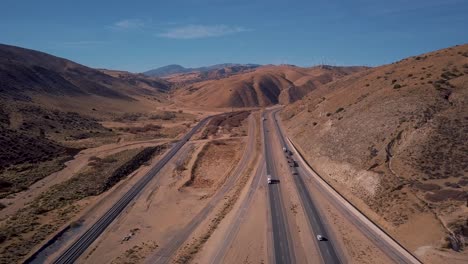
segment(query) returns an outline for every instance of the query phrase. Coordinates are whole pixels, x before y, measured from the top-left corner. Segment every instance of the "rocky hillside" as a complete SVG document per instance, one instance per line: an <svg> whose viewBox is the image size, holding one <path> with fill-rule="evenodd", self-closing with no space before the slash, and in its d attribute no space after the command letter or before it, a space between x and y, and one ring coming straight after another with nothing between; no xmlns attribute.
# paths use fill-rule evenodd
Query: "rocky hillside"
<svg viewBox="0 0 468 264"><path fill-rule="evenodd" d="M307 68L303 68L292 66L265 66L249 72L235 75L223 79L200 82L185 86L176 93L178 99L181 103L194 106L211 107L250 107L267 106L277 104L286 104L296 101L311 91L322 85L340 78L348 74L363 70L366 67L335 67L327 66Z"/></svg>
<svg viewBox="0 0 468 264"><path fill-rule="evenodd" d="M395 63L371 69L351 75L313 91L303 99L285 108L282 114L288 133L310 162L324 177L364 211L412 250L419 252L423 260L429 255L416 251L425 246L430 248L451 247L456 250L461 250L468 235L467 215L468 189L468 108L468 45L463 45L408 58Z"/></svg>

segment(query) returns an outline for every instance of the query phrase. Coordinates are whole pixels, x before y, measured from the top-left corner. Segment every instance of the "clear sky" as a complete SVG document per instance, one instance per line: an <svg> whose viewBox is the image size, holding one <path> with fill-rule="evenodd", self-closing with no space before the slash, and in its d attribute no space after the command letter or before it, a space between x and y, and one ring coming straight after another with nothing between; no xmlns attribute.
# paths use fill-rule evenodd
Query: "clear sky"
<svg viewBox="0 0 468 264"><path fill-rule="evenodd" d="M306 1L268 0L185 0L122 1L78 0L0 0L0 43L35 49L70 59L89 66L140 72L169 64L180 64L187 67L193 67L227 62L240 63L278 64L284 63L308 66L320 63L343 65L367 65L374 66L392 62L409 56L468 42L468 0L312 0Z"/></svg>

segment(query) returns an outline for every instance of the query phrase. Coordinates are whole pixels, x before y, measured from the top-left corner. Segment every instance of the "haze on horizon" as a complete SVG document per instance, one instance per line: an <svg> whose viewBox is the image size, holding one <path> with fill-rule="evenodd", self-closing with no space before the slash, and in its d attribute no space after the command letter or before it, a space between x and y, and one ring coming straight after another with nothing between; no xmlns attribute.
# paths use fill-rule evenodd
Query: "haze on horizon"
<svg viewBox="0 0 468 264"><path fill-rule="evenodd" d="M91 67L116 69L140 72L170 64L179 64L185 67L196 67L222 63L291 64L307 66L323 63L337 65L363 65L374 66L392 62L408 56L468 42L468 35L460 33L468 23L468 2L459 0L436 1L432 0L402 1L365 0L351 1L233 1L217 0L156 2L152 1L142 1L137 4L126 1L114 1L106 3L85 0L78 3L57 0L36 2L5 0L2 5L2 15L0 19L0 43L9 44L42 51L70 59Z"/></svg>

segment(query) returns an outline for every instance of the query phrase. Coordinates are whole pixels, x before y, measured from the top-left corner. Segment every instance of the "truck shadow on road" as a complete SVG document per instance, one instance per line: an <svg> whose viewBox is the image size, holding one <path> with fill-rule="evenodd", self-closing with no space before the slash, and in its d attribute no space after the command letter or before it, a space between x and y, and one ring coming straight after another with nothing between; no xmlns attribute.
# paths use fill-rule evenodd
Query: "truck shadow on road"
<svg viewBox="0 0 468 264"><path fill-rule="evenodd" d="M280 182L280 180L273 180L272 178L271 183L268 184L279 184Z"/></svg>

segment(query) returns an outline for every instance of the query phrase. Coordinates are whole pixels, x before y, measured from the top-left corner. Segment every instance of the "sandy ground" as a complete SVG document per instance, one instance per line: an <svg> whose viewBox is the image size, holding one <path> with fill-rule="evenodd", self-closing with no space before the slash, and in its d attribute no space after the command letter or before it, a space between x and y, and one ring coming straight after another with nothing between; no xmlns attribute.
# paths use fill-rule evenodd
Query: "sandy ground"
<svg viewBox="0 0 468 264"><path fill-rule="evenodd" d="M253 149L254 153L246 152L253 155L248 166L232 190L226 194L226 204L234 203L231 210L223 217L207 241L203 244L201 250L193 258L193 263L238 263L243 258L248 263L253 260L258 263L264 262L267 258L267 243L266 207L252 207L252 204L260 202L261 204L265 204L265 181L264 162L259 160L258 154L260 150L259 137L259 118L258 114L254 114L255 118L250 117L249 135L254 134L257 143L253 142L249 144L256 145ZM242 239L242 246L235 246L237 243L237 237L242 235L251 242L247 244ZM249 224L250 229L247 235L243 235L244 224ZM231 250L236 250L235 256L231 257L228 255ZM253 130L252 121L256 122L257 131ZM199 236L204 234L200 231ZM253 231L256 235L252 236ZM242 254L241 258L237 255ZM215 217L219 218L219 214Z"/></svg>
<svg viewBox="0 0 468 264"><path fill-rule="evenodd" d="M190 152L188 166L185 175L190 172L195 158L200 150L198 145L206 144L192 141L183 147L169 163L161 170L159 174L143 191L136 200L132 203L91 247L84 253L79 262L84 263L91 263L108 262L121 263L131 259L132 263L143 262L146 257L153 256L152 259L161 257L161 255L153 255L161 249L177 250L171 244L171 238L176 237L195 221L200 228L196 228L187 243L202 235L214 215L223 204L222 200L212 205L212 199L206 197L206 191L191 187L180 188L186 181L188 177L174 173L176 160L185 160L180 156ZM205 218L193 220L206 206L214 206L212 212ZM128 234L130 239L123 240ZM225 167L226 173L231 169ZM244 138L239 142L245 142Z"/></svg>
<svg viewBox="0 0 468 264"><path fill-rule="evenodd" d="M256 170L251 170L256 176L250 177L249 181L239 197L239 201L235 205L231 212L227 215L213 234L211 238L207 241L202 250L194 259L193 263L264 263L267 259L267 242L268 238L267 233L267 209L266 192L265 169L263 165L263 159L260 164L256 164Z"/></svg>
<svg viewBox="0 0 468 264"><path fill-rule="evenodd" d="M89 197L78 202L82 209L80 213L68 221L68 222L65 226L73 222L78 222L82 224L74 231L73 234L69 235L65 241L60 241L59 245L55 248L55 252L48 255L48 260L52 261L58 254L64 250L74 241L73 238L83 233L106 211L143 176L151 169L151 165L157 163L164 153L155 157L149 162L150 166L143 166L134 172L125 179L121 181L108 191L99 196Z"/></svg>
<svg viewBox="0 0 468 264"><path fill-rule="evenodd" d="M122 142L109 144L94 148L87 149L82 151L75 156L74 159L65 163L66 167L63 169L46 177L32 185L29 189L15 194L0 200L1 203L9 205L0 212L2 218L13 214L20 209L33 200L50 187L56 184L66 181L72 177L87 165L90 157L96 156L101 158L127 149L154 146L162 144L169 141L164 139L165 140L153 140L134 142Z"/></svg>
<svg viewBox="0 0 468 264"><path fill-rule="evenodd" d="M200 200L198 195L186 192L184 193L178 191L174 182L178 180L173 179L174 162L171 162L161 170L156 180L152 181L141 194L109 228L91 247L84 255L85 257L80 260L84 263L94 263L105 262L111 260L115 260L134 246L143 243L156 243L159 247L164 245L165 241L168 241L174 231L179 229L186 225L190 220L209 200ZM123 239L131 230L136 228L141 230L129 240L124 242ZM180 152L186 151L187 145Z"/></svg>

